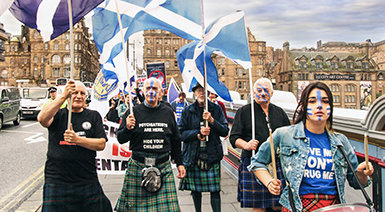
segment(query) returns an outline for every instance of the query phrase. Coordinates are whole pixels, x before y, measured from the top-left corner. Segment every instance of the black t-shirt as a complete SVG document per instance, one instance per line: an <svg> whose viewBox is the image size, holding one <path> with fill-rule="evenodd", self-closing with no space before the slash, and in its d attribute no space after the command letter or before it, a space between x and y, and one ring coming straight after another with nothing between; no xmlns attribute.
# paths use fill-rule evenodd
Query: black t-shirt
<svg viewBox="0 0 385 212"><path fill-rule="evenodd" d="M178 164L182 164L181 145L180 135L175 118L175 116L171 108L165 104L161 103L158 107L152 108L148 107L144 104L136 105L133 110L136 121L134 130L128 130L126 127L126 120L127 114L124 116L118 131L118 139L119 143L124 143L130 140L130 149L134 152L142 152L160 154L171 152L171 158Z"/></svg>
<svg viewBox="0 0 385 212"><path fill-rule="evenodd" d="M52 124L48 127L49 135L49 140L46 165L45 168L45 183L61 183L82 184L98 182L95 163L96 151L90 150L80 146L74 145L69 145L69 143L64 141L64 137L63 135L67 127L68 113L68 108L62 108L55 115ZM79 113L72 113L72 122L73 130L80 136L90 138L103 138L107 139L103 126L102 119L98 112L89 109L85 109Z"/></svg>
<svg viewBox="0 0 385 212"><path fill-rule="evenodd" d="M248 104L238 109L235 116L230 134L230 142L235 149L235 142L239 137L247 142L252 139L252 132L251 109L251 104ZM259 141L256 152L257 152L262 143L266 141L269 136L269 131L267 126L266 115L262 109L260 105L254 102L255 120L255 139ZM278 128L284 126L290 125L290 122L284 110L270 102L269 107L269 115L270 125L273 132ZM251 157L252 152L250 151L242 150L242 157Z"/></svg>

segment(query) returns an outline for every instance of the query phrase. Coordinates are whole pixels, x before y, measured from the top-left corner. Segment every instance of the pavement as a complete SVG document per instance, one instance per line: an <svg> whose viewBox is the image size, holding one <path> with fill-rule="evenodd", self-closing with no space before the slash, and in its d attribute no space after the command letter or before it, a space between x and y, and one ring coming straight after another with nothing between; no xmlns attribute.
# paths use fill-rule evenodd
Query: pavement
<svg viewBox="0 0 385 212"><path fill-rule="evenodd" d="M242 209L237 201L237 181L229 174L224 166L222 166L221 181L221 198L222 212L237 212L250 211L250 209ZM99 175L99 180L107 197L109 198L113 206L114 207L120 194L123 183L124 175L104 175ZM39 182L36 187L35 192L27 195L19 201L13 204L19 205L18 209L6 210L7 211L26 212L30 212L41 211L42 197L42 182ZM181 191L177 190L178 194L179 204L181 208L182 212L193 212L195 211L193 203L192 198L189 191ZM202 194L202 211L212 211L210 203L210 195L207 191ZM31 189L27 189L22 191L31 193ZM175 180L178 188L179 179ZM175 177L177 172L174 168L174 175Z"/></svg>

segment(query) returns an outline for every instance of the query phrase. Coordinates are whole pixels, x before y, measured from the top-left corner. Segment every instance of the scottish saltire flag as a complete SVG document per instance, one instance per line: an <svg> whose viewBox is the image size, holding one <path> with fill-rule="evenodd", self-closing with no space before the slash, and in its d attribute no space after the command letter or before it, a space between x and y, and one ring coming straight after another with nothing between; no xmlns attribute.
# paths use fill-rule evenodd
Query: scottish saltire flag
<svg viewBox="0 0 385 212"><path fill-rule="evenodd" d="M218 80L217 71L215 65L211 59L211 54L214 53L227 57L245 68L251 68L251 58L250 58L248 42L244 19L244 12L242 11L220 18L206 28L204 38L206 43L205 54L206 69L207 73L208 90L219 95L223 99L227 101L231 101L231 97L227 88L222 82ZM198 81L202 86L204 84L203 53L203 42L194 41L182 47L177 53L177 60L182 73L182 76L187 87L190 91Z"/></svg>
<svg viewBox="0 0 385 212"><path fill-rule="evenodd" d="M123 27L124 40L127 41L129 36L137 32L150 29L159 29L168 31L186 39L199 39L201 36L201 17L200 0L194 0L186 1L178 0L117 0ZM115 1L110 0L99 5L94 11L95 13L92 18L93 22L93 34L95 42L100 53L99 61L102 65L101 75L107 77L103 81L109 81L119 83L124 83L128 77L125 66L125 60L123 50L122 42L115 4ZM114 95L117 91L106 89L97 89L103 94L96 94L98 101L104 101ZM130 67L129 76L134 75L132 68Z"/></svg>
<svg viewBox="0 0 385 212"><path fill-rule="evenodd" d="M26 25L39 31L44 41L47 41L55 38L65 32L69 29L69 25L68 4L67 0L15 0L13 4L10 8L10 12L20 21ZM83 17L92 10L104 0L72 0L72 5L73 23L76 24Z"/></svg>
<svg viewBox="0 0 385 212"><path fill-rule="evenodd" d="M9 8L14 1L15 0L2 0L0 6L0 16Z"/></svg>
<svg viewBox="0 0 385 212"><path fill-rule="evenodd" d="M168 31L186 39L199 39L201 36L201 30L200 21L201 16L200 1L196 0L187 1L175 0L118 0L118 7L121 17L123 28L124 39L126 42L129 36L137 32L150 29L159 29ZM100 53L100 63L106 65L109 70L115 69L119 79L127 79L125 69L116 69L115 64L124 62L120 58L116 58L123 52L122 40L116 12L115 1L110 0L95 9L95 13L92 18L93 22L93 34L95 42Z"/></svg>
<svg viewBox="0 0 385 212"><path fill-rule="evenodd" d="M178 98L179 92L180 92L176 83L174 79L172 78L171 77L169 84L167 95L167 101L170 103L174 101L174 100Z"/></svg>

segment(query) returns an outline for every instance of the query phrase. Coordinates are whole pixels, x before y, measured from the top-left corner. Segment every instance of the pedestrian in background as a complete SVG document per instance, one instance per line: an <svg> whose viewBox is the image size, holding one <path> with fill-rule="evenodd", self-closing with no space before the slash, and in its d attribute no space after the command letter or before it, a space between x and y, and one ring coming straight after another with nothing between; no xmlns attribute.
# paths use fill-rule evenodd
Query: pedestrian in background
<svg viewBox="0 0 385 212"><path fill-rule="evenodd" d="M180 92L178 95L178 98L171 102L171 105L176 115L177 119L177 123L179 123L179 122L183 109L187 107L189 104L186 100L186 94L184 92Z"/></svg>
<svg viewBox="0 0 385 212"><path fill-rule="evenodd" d="M279 196L274 196L266 189L264 185L258 183L253 173L248 171L247 167L250 163L250 159L252 155L253 150L258 152L260 146L269 136L269 132L268 123L273 131L280 127L290 125L289 119L283 109L271 103L271 98L273 95L273 87L271 81L266 78L260 78L254 83L253 92L255 101L240 108L236 113L230 134L230 141L233 147L242 149L241 160L241 164L238 171L238 196L237 198L240 203L242 208L253 208L252 211L265 211L265 209L272 209L278 210L282 207L279 203ZM255 134L255 140L252 140L252 125L251 106L254 106ZM277 166L278 176L280 180L283 180L283 174L278 161Z"/></svg>
<svg viewBox="0 0 385 212"><path fill-rule="evenodd" d="M185 170L181 153L181 145L180 136L173 111L170 107L159 103L159 99L161 84L157 78L149 78L144 83L144 89L145 99L144 103L137 105L133 108L133 114L125 115L120 125L117 135L118 142L122 144L130 141L130 148L132 155L128 161L126 173L121 194L115 208L118 211L180 211L174 179L169 157L177 163L178 173L177 178L183 178L185 175Z"/></svg>
<svg viewBox="0 0 385 212"><path fill-rule="evenodd" d="M356 173L360 184L364 186L368 186L370 182L368 176L372 175L374 170L372 165L369 161L369 168L367 171L365 162L358 164L357 158L351 145L346 136L342 134L332 131L333 107L333 96L326 84L320 82L316 82L308 85L302 93L301 98L295 111L293 118L294 125L277 129L273 134L274 150L279 157L284 171L286 181L289 182L291 189L287 187L282 187L282 181L278 179L273 179L267 170L267 166L271 161L271 153L269 140L263 143L259 151L252 158L249 168L268 189L270 193L277 195L281 194L280 203L284 206L283 211L293 211L290 204L289 191L293 197L294 204L297 211L312 211L327 206L345 202L344 195L345 181L348 180L350 186L359 190L359 184L354 178L352 171L348 167L340 148L344 150ZM278 148L280 153L277 152Z"/></svg>
<svg viewBox="0 0 385 212"><path fill-rule="evenodd" d="M104 212L113 211L110 202L103 192L98 179L95 162L96 152L104 149L107 139L103 127L102 119L98 112L84 108L86 95L86 88L82 82L69 80L66 85L62 95L42 109L38 116L39 123L44 127L48 128L49 138L47 157L45 168L45 180L43 190L43 200L42 211L62 212L73 211L89 211ZM70 97L72 98L72 119L70 129L67 129L68 115L69 112L67 108L60 109L61 105Z"/></svg>
<svg viewBox="0 0 385 212"><path fill-rule="evenodd" d="M181 116L179 124L179 129L181 133L181 138L183 142L183 163L186 168L186 177L181 180L179 190L191 190L191 194L193 199L195 209L197 212L201 211L202 199L202 192L210 192L210 202L214 212L221 211L220 187L221 169L220 161L223 159L223 150L220 136L224 137L228 135L229 130L227 121L220 106L208 101L208 111L204 111L205 98L204 89L198 82L192 89L196 98L195 102L184 109ZM203 126L206 120L208 123L208 127Z"/></svg>

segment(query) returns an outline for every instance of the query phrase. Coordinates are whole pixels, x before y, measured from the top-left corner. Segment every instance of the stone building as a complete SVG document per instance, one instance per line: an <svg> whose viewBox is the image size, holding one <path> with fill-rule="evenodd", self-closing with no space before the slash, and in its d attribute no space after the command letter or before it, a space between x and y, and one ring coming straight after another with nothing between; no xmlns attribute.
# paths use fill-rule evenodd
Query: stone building
<svg viewBox="0 0 385 212"><path fill-rule="evenodd" d="M0 62L4 61L5 60L3 54L3 53L5 50L5 41L9 40L8 39L8 36L7 36L3 27L3 25L4 24L0 23Z"/></svg>
<svg viewBox="0 0 385 212"><path fill-rule="evenodd" d="M180 85L183 81L176 57L177 50L191 41L181 38L169 32L161 30L148 30L144 32L143 60L144 62L144 68L146 63L163 62L165 63L167 81L169 81L172 76ZM212 55L213 61L217 68L219 80L223 82L229 90L236 91L240 94L240 99L247 99L250 91L248 70L243 69L241 66L236 64L230 60L220 56ZM253 83L258 78L265 75L266 53L266 41L257 41L248 29L248 34L250 53L252 64Z"/></svg>
<svg viewBox="0 0 385 212"><path fill-rule="evenodd" d="M17 86L51 86L56 84L56 78L70 78L70 65L71 61L70 52L70 35L69 31L54 39L47 42L43 42L42 38L37 30L22 25L20 36L11 36L8 42L5 43L5 62L0 62L1 84ZM75 80L88 81L93 82L100 68L98 60L99 55L96 46L93 42L83 19L74 26L74 65L73 76Z"/></svg>
<svg viewBox="0 0 385 212"><path fill-rule="evenodd" d="M359 44L348 44L341 42L330 42L323 45L319 40L317 49L312 49L290 50L290 46L288 42L283 43L283 54L282 63L278 75L277 87L279 90L292 91L298 99L302 91L307 84L314 81L322 81L330 87L333 94L334 104L337 107L357 109L367 109L374 101L378 95L384 92L383 88L379 86L379 83L384 83L377 64L372 58L371 52L373 50L369 41Z"/></svg>

